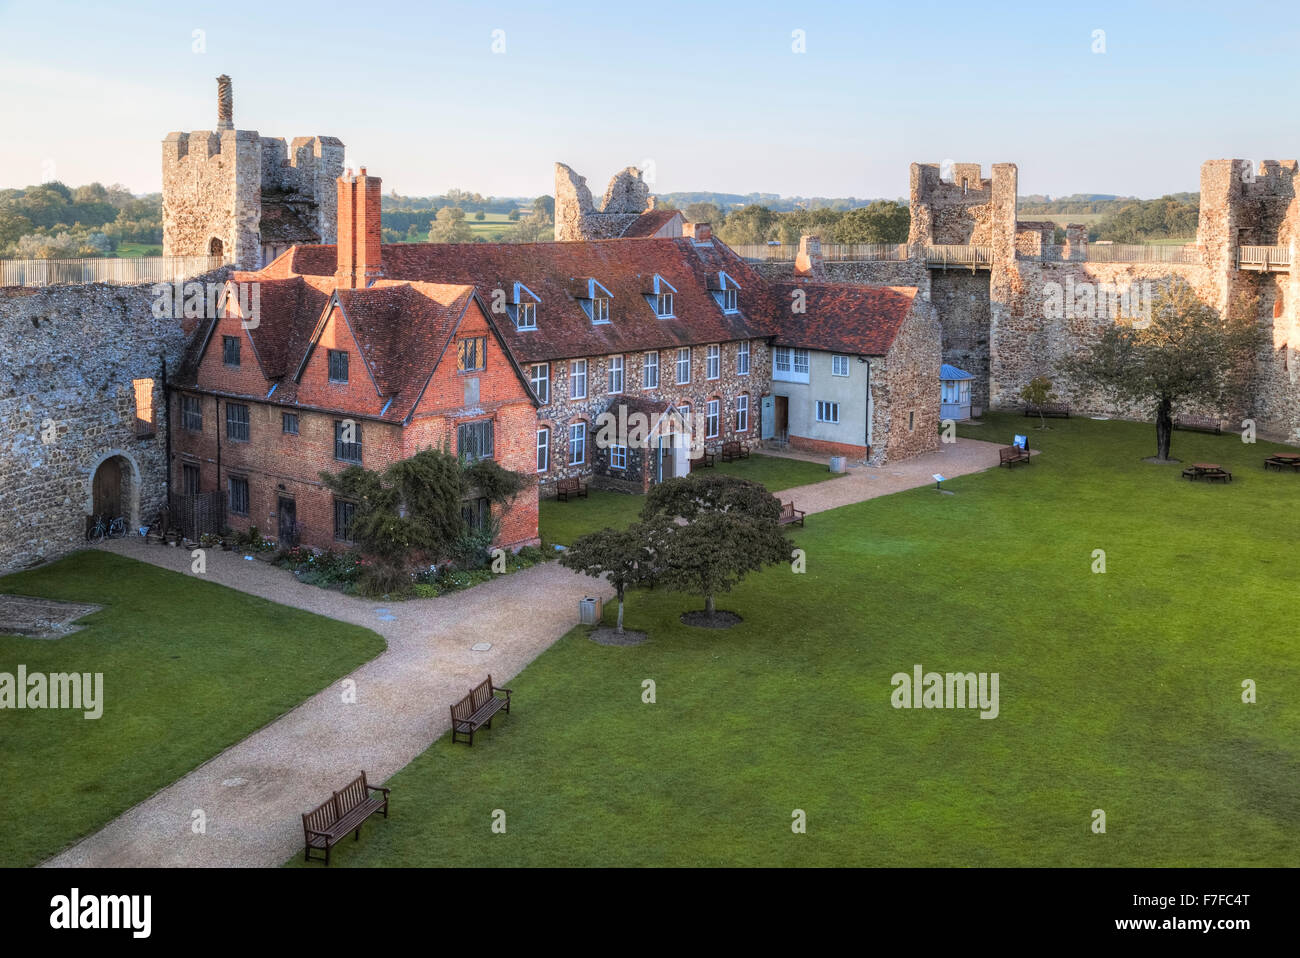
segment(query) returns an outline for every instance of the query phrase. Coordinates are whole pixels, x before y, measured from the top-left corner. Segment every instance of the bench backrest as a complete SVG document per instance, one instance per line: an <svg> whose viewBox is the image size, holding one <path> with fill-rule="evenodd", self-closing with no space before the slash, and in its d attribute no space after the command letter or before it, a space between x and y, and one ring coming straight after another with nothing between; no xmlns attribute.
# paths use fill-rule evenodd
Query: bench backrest
<svg viewBox="0 0 1300 958"><path fill-rule="evenodd" d="M304 829L318 832L327 830L339 817L336 811L335 797L332 797L310 812L303 815Z"/></svg>
<svg viewBox="0 0 1300 958"><path fill-rule="evenodd" d="M566 492L577 489L578 485L578 479L573 477L560 479L557 484L557 490Z"/></svg>
<svg viewBox="0 0 1300 958"><path fill-rule="evenodd" d="M471 693L472 706L475 711L487 704L492 697L492 689L490 675L489 678L474 688Z"/></svg>
<svg viewBox="0 0 1300 958"><path fill-rule="evenodd" d="M794 514L794 503L792 502L782 503L782 510L781 514L782 518L792 518Z"/></svg>
<svg viewBox="0 0 1300 958"><path fill-rule="evenodd" d="M335 794L337 809L337 815L341 818L367 798L368 792L364 772Z"/></svg>

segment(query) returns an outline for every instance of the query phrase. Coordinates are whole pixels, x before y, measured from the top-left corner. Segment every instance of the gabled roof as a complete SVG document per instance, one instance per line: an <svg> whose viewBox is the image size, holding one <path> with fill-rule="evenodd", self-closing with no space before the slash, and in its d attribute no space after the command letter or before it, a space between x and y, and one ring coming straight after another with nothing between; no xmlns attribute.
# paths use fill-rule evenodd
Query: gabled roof
<svg viewBox="0 0 1300 958"><path fill-rule="evenodd" d="M510 321L500 321L498 328L512 355L521 363L606 355L769 336L772 332L758 274L725 246L697 247L687 238L523 244L385 244L382 251L385 276L392 280L473 285L489 303L496 288L512 293L515 283L523 283L538 297L537 328L521 334ZM332 278L336 267L336 247L307 245L276 261L268 269ZM612 294L611 323L593 324L575 295L589 278L597 281ZM738 312L726 315L710 292L708 282L722 270L754 297L742 291ZM675 288L674 318L659 318L643 296L656 273Z"/></svg>
<svg viewBox="0 0 1300 958"><path fill-rule="evenodd" d="M666 226L676 217L680 215L680 211L668 209L646 211L639 215L621 234L623 238L650 238Z"/></svg>
<svg viewBox="0 0 1300 958"><path fill-rule="evenodd" d="M860 286L847 284L782 281L768 284L772 315L788 317L781 323L774 340L775 345L870 356L885 356L912 309L918 290L914 287ZM805 312L800 315L792 312L796 291L802 292Z"/></svg>
<svg viewBox="0 0 1300 958"><path fill-rule="evenodd" d="M497 329L491 314L472 286L381 280L364 289L333 289L333 276L323 281L318 276L262 280L262 307L258 325L248 333L260 347L255 351L264 372L273 383L276 402L297 403L299 379L330 314L337 308L356 341L367 372L385 403L382 419L398 423L410 418L472 301L477 301L491 327ZM175 382L181 387L198 387L197 374L202 344L187 355ZM215 320L196 342L210 339ZM258 274L236 274L235 279L247 281ZM521 370L514 366L517 377L527 386Z"/></svg>

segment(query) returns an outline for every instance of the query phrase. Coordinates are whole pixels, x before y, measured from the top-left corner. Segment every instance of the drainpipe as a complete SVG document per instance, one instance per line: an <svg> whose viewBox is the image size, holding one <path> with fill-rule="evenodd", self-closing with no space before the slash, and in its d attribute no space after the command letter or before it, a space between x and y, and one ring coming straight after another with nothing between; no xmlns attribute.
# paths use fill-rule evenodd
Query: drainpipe
<svg viewBox="0 0 1300 958"><path fill-rule="evenodd" d="M164 401L165 433L166 502L169 519L172 507L172 439L170 409L171 395L167 372L167 363L164 355L162 359L162 390Z"/></svg>
<svg viewBox="0 0 1300 958"><path fill-rule="evenodd" d="M872 410L871 387L871 365L870 360L864 360L866 367L866 433L867 459L869 460L871 456L872 432Z"/></svg>
<svg viewBox="0 0 1300 958"><path fill-rule="evenodd" d="M222 495L223 508L221 517L223 528L226 524L226 520L224 504L224 496L222 492L221 473L222 450L221 439L220 396L214 396L215 411L214 415L216 435L216 463L217 467L216 486L218 493Z"/></svg>

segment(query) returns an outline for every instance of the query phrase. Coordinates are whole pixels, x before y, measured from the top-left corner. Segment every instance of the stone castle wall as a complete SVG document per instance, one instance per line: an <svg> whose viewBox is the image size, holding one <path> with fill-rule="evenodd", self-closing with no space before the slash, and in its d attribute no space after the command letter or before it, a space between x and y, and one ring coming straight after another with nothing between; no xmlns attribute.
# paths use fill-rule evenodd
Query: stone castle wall
<svg viewBox="0 0 1300 958"><path fill-rule="evenodd" d="M172 371L178 366L186 334L181 320L155 318L151 286L96 286L0 289L0 420L6 425L0 443L0 574L55 558L84 545L85 517L92 510L92 480L99 464L116 456L122 469L122 494L128 530L149 521L166 500L165 426L162 369L164 358ZM152 380L151 400L156 429L150 437L137 437L134 380Z"/></svg>

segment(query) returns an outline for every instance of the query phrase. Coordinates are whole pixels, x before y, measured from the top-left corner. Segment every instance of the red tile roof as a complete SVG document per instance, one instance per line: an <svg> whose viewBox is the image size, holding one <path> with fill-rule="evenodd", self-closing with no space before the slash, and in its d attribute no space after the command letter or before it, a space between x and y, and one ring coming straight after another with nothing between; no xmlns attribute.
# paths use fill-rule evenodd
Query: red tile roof
<svg viewBox="0 0 1300 958"><path fill-rule="evenodd" d="M639 215L635 221L621 234L623 238L647 238L652 237L675 217L679 215L680 211L667 209L660 210L656 209L645 212Z"/></svg>
<svg viewBox="0 0 1300 958"><path fill-rule="evenodd" d="M918 291L915 287L864 286L834 283L782 281L769 284L770 307L773 316L785 315L774 340L775 345L796 347L859 355L884 356L891 347L903 323L911 311ZM806 310L802 314L792 312L796 291L802 291Z"/></svg>
<svg viewBox="0 0 1300 958"><path fill-rule="evenodd" d="M391 244L383 246L383 266L387 279L473 285L490 305L500 298L496 291L503 290L506 303L513 301L514 283L522 283L537 296L536 329L520 331L502 314L499 329L510 351L520 363L605 355L770 336L762 278L723 245L697 246L687 238L525 244ZM309 276L333 276L336 256L334 246L301 246L273 265L277 271L288 268ZM594 278L611 292L610 323L593 323L575 294L576 282ZM643 292L656 273L676 289L673 318L659 319ZM723 270L741 287L738 314L726 314L709 290Z"/></svg>

